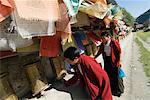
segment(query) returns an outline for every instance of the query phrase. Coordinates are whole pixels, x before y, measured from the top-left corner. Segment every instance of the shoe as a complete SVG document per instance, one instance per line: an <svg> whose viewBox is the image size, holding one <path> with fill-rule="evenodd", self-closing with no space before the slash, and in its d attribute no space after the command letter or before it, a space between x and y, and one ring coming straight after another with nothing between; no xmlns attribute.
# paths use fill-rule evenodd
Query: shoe
<svg viewBox="0 0 150 100"><path fill-rule="evenodd" d="M122 93L120 92L114 91L113 90L112 95L120 97Z"/></svg>

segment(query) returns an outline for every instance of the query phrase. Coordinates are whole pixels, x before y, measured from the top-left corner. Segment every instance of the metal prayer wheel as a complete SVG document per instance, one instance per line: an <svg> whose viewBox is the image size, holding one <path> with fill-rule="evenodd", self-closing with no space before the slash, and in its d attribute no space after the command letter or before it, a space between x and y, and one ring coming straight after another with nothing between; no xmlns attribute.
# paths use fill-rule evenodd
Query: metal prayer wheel
<svg viewBox="0 0 150 100"><path fill-rule="evenodd" d="M47 87L48 89L48 85L45 79L41 77L40 72L38 67L40 66L39 63L32 63L34 64L27 65L26 68L26 73L28 78L31 85L33 96L37 95L38 94L42 91L46 89Z"/></svg>
<svg viewBox="0 0 150 100"><path fill-rule="evenodd" d="M55 71L56 79L58 79L58 80L63 78L66 74L67 73L65 69L64 71L64 63L61 57L59 56L51 58L50 57L50 61L53 68L54 73Z"/></svg>
<svg viewBox="0 0 150 100"><path fill-rule="evenodd" d="M17 96L15 95L13 90L9 82L8 81L7 75L5 72L4 74L0 74L0 100L18 100Z"/></svg>

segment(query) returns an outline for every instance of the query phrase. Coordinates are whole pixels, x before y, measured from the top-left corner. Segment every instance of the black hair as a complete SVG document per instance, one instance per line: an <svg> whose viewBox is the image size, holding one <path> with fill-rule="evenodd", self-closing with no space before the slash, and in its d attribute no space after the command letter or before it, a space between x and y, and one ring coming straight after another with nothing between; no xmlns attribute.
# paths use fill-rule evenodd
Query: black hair
<svg viewBox="0 0 150 100"><path fill-rule="evenodd" d="M66 49L64 53L64 57L70 59L70 60L74 60L75 58L80 56L80 52L77 48L73 47L70 47Z"/></svg>
<svg viewBox="0 0 150 100"><path fill-rule="evenodd" d="M101 38L103 36L109 37L111 35L106 31L105 31L100 34Z"/></svg>

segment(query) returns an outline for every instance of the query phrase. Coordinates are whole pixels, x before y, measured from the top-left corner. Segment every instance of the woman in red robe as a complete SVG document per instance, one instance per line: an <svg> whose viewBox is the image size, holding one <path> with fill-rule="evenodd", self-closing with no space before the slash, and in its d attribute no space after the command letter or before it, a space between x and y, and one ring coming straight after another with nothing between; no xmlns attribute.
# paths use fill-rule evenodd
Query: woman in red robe
<svg viewBox="0 0 150 100"><path fill-rule="evenodd" d="M84 86L86 87L90 95L92 100L112 100L112 96L111 91L109 79L106 72L102 69L100 65L95 59L85 55L80 54L76 47L70 47L64 52L64 56L67 62L72 65L75 65L75 73L73 77L67 81L65 81L66 86L67 85L70 85L76 83L79 79L80 83L80 86Z"/></svg>
<svg viewBox="0 0 150 100"><path fill-rule="evenodd" d="M115 40L111 38L110 39L110 34L107 32L102 32L101 35L102 42L100 46L99 50L96 56L95 57L95 58L99 56L101 54L102 54L104 61L104 69L107 73L110 80L111 90L113 95L116 96L120 97L121 95L124 91L123 79L121 78L119 78L119 70L121 66L120 62L121 50L120 45L117 40Z"/></svg>

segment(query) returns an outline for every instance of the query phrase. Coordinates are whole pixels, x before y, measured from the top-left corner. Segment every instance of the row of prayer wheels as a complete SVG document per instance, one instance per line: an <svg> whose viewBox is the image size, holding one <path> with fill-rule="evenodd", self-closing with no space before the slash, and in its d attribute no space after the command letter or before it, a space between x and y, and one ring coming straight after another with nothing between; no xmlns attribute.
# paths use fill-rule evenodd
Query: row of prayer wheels
<svg viewBox="0 0 150 100"><path fill-rule="evenodd" d="M32 91L32 95L35 96L41 92L42 91L49 87L48 82L48 81L45 76L45 72L43 71L45 71L43 67L45 65L42 65L40 60L38 60L31 63L27 63L29 64L24 65L24 71L26 75L26 77L30 86L31 89L30 90ZM9 81L8 77L9 75L5 73L6 71L4 68L3 71L1 69L0 76L0 100L18 100L18 96L17 93L15 93L14 89ZM51 68L54 75L54 78L58 80L62 79L62 77L66 75L66 71L64 65L64 61L63 63L62 57L58 56L59 57L55 57L47 59L49 61L50 65L50 66L47 67L53 67Z"/></svg>

